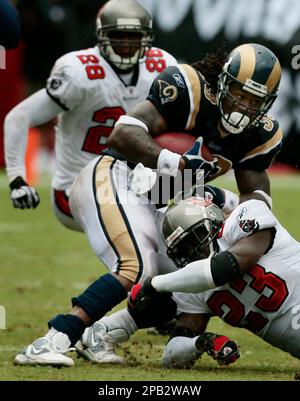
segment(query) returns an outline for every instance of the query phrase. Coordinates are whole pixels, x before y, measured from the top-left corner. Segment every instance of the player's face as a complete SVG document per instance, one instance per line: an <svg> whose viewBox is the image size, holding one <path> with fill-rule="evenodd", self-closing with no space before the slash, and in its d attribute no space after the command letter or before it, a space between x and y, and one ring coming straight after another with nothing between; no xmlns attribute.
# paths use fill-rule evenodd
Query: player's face
<svg viewBox="0 0 300 401"><path fill-rule="evenodd" d="M223 104L223 109L225 114L229 114L233 112L238 112L247 115L250 119L250 121L254 120L257 116L257 110L260 110L264 104L264 98L255 95L244 90L240 84L234 82L230 84L229 91L229 96L224 99Z"/></svg>
<svg viewBox="0 0 300 401"><path fill-rule="evenodd" d="M207 235L207 230L197 229L197 232L192 233L182 240L180 244L180 248L179 252L186 257L191 261L194 261L204 259L208 257L210 253L209 245L205 247L201 246L201 242L205 239Z"/></svg>
<svg viewBox="0 0 300 401"><path fill-rule="evenodd" d="M111 41L111 44L113 48L115 53L121 57L125 58L129 58L134 56L137 50L139 50L141 45L142 33L135 32L115 31L109 33L109 37Z"/></svg>

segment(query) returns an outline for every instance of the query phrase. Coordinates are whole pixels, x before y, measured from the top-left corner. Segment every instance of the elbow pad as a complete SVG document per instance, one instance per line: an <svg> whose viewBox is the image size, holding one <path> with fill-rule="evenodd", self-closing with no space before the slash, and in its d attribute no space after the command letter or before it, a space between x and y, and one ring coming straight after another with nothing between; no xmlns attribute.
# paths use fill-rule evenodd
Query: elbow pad
<svg viewBox="0 0 300 401"><path fill-rule="evenodd" d="M211 258L211 272L214 283L218 287L231 281L237 278L241 275L241 271L240 266L233 254L228 251L224 251L219 254L215 255Z"/></svg>

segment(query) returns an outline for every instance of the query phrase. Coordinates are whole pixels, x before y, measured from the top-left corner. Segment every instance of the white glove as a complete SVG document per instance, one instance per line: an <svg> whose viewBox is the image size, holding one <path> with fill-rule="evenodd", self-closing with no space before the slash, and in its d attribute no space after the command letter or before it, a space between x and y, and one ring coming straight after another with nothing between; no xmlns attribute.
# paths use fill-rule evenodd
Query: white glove
<svg viewBox="0 0 300 401"><path fill-rule="evenodd" d="M143 163L139 163L139 165L138 163L132 172L131 171L130 177L131 181L130 186L134 193L139 196L144 194L151 190L154 185L156 181L157 175L156 171L155 173L151 168L144 167Z"/></svg>
<svg viewBox="0 0 300 401"><path fill-rule="evenodd" d="M40 201L39 196L35 189L27 184L22 177L16 177L10 184L11 192L10 196L14 207L23 209L28 208L36 208Z"/></svg>

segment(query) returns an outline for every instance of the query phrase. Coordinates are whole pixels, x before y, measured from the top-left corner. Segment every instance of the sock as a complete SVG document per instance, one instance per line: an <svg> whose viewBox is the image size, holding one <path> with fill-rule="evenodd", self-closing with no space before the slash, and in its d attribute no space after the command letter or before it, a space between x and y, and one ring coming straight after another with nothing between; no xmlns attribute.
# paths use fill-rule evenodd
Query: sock
<svg viewBox="0 0 300 401"><path fill-rule="evenodd" d="M191 338L179 336L177 337L173 337L167 344L164 349L162 357L162 365L167 368L188 368L192 367L197 359L201 357L202 353L197 348L195 344L198 337Z"/></svg>
<svg viewBox="0 0 300 401"><path fill-rule="evenodd" d="M50 330L47 335L51 335L52 328L67 335L69 337L72 346L79 340L87 326L84 323L80 318L74 315L64 315L60 314L48 322ZM52 336L56 333L52 332Z"/></svg>
<svg viewBox="0 0 300 401"><path fill-rule="evenodd" d="M50 339L51 341L51 339L58 331L52 327L51 327L49 331L46 333L45 337Z"/></svg>
<svg viewBox="0 0 300 401"><path fill-rule="evenodd" d="M116 305L123 301L127 296L127 292L123 286L112 274L107 274L102 276L87 288L82 294L77 297L72 298L72 303L74 307L76 305L81 307L88 315L91 319L93 323L102 317Z"/></svg>
<svg viewBox="0 0 300 401"><path fill-rule="evenodd" d="M138 329L136 324L134 320L126 308L121 310L108 316L102 318L97 322L106 326L106 331L109 336L113 338L116 343L120 343L124 342L129 339L130 336Z"/></svg>

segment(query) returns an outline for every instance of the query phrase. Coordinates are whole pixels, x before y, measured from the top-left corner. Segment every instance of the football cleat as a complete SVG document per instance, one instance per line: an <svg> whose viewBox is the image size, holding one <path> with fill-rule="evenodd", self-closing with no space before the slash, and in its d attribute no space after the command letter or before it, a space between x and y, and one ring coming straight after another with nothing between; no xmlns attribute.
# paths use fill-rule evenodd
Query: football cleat
<svg viewBox="0 0 300 401"><path fill-rule="evenodd" d="M37 339L31 344L24 348L21 353L17 355L14 359L14 365L39 365L62 366L70 367L74 366L74 362L72 358L66 356L63 354L69 351L74 350L74 348L70 348L70 341L67 335L58 331L50 340L48 337L42 337Z"/></svg>
<svg viewBox="0 0 300 401"><path fill-rule="evenodd" d="M79 355L92 362L101 364L105 363L109 363L118 364L124 363L124 358L118 356L115 352L115 347L117 344L113 337L107 333L107 328L105 324L100 322L96 322L90 327L86 329L81 339L75 345L76 350Z"/></svg>

